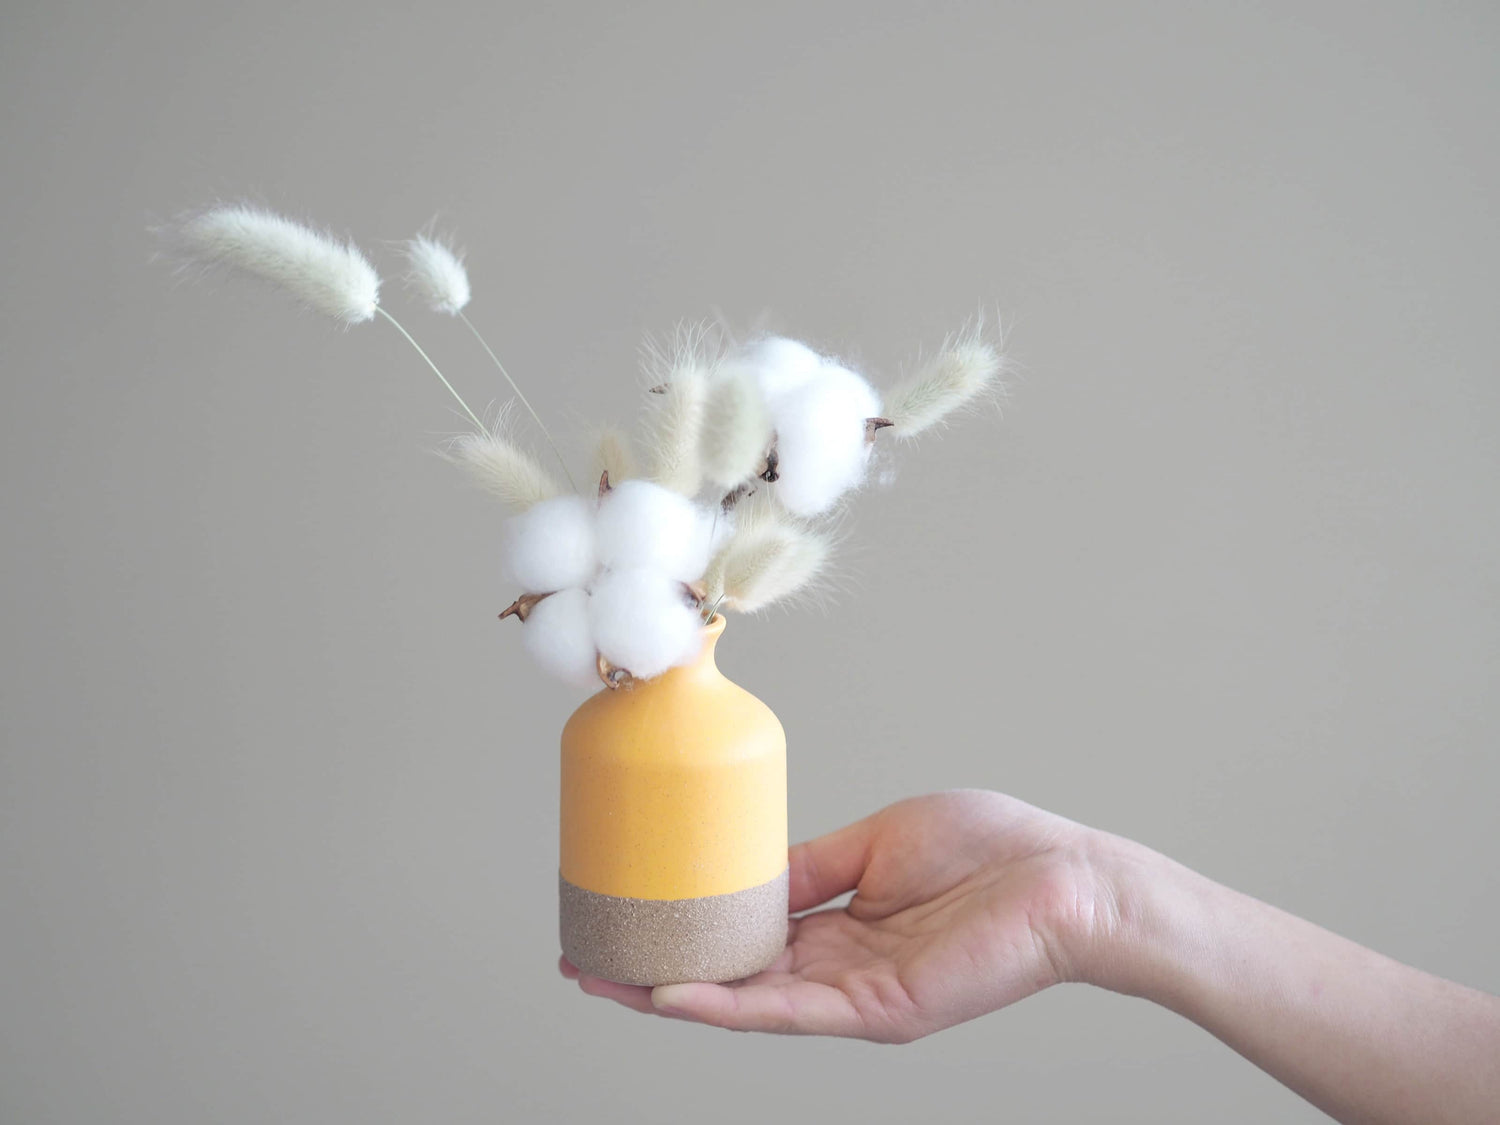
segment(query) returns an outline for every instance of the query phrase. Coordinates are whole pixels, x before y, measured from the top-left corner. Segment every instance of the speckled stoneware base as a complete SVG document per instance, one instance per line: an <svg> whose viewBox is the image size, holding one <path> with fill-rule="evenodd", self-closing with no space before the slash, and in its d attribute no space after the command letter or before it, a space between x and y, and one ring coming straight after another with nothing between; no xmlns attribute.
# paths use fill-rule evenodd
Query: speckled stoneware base
<svg viewBox="0 0 1500 1125"><path fill-rule="evenodd" d="M627 984L653 985L696 981L719 982L740 979L765 969L782 953L786 942L790 876L785 870L779 877L758 886L728 894L673 900L658 900L609 896L582 889L559 877L562 951L569 961L587 974Z"/></svg>

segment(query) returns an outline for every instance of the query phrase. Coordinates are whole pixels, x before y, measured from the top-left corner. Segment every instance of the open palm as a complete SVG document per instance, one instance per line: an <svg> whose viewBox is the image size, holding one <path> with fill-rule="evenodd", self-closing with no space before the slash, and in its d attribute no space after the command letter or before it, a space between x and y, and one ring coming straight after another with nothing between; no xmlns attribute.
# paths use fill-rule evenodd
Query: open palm
<svg viewBox="0 0 1500 1125"><path fill-rule="evenodd" d="M900 1043L983 1014L1031 994L1067 976L1067 948L1080 925L1095 926L1108 906L1091 885L1081 826L997 793L963 790L905 800L835 832L790 850L791 911L807 911L853 889L849 905L793 917L784 954L767 970L732 984L625 985L582 974L564 959L560 968L586 991L636 1009L734 1029L856 1037Z"/></svg>

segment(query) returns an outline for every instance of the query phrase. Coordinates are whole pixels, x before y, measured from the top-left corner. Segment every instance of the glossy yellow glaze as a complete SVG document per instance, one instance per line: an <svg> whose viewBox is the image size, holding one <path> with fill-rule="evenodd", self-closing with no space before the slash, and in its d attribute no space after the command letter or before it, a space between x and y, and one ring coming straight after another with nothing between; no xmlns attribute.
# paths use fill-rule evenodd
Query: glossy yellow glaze
<svg viewBox="0 0 1500 1125"><path fill-rule="evenodd" d="M714 647L723 630L722 616L705 628L704 647L698 661L627 689L601 691L583 704L568 721L562 735L561 875L573 885L601 894L646 899L682 899L740 891L775 879L787 865L787 822L785 737L779 721L767 706L723 676L714 663Z"/></svg>

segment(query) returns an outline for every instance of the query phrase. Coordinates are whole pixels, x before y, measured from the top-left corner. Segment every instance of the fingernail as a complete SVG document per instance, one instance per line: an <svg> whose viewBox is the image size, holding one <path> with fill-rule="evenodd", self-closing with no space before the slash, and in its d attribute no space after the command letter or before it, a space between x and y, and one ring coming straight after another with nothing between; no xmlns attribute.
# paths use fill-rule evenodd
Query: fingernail
<svg viewBox="0 0 1500 1125"><path fill-rule="evenodd" d="M656 1010L664 1012L681 1012L680 997L684 986L676 985L660 985L653 988L651 995L652 1004ZM674 1004L674 999L679 1001Z"/></svg>

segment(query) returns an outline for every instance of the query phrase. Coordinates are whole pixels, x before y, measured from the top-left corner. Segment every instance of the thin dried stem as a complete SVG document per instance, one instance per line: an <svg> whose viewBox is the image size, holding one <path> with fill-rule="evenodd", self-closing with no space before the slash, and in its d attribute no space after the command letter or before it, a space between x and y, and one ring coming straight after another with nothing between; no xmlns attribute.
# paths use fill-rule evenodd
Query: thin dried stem
<svg viewBox="0 0 1500 1125"><path fill-rule="evenodd" d="M458 393L433 361L404 327L385 309L377 305L374 311L391 324L411 345L437 376L442 383L481 432L485 431L484 424Z"/></svg>
<svg viewBox="0 0 1500 1125"><path fill-rule="evenodd" d="M454 313L468 328L513 390L519 400L531 415L557 459L572 490L576 491L576 485L560 450L549 431L516 382L510 375L493 350L462 309L458 309Z"/></svg>

